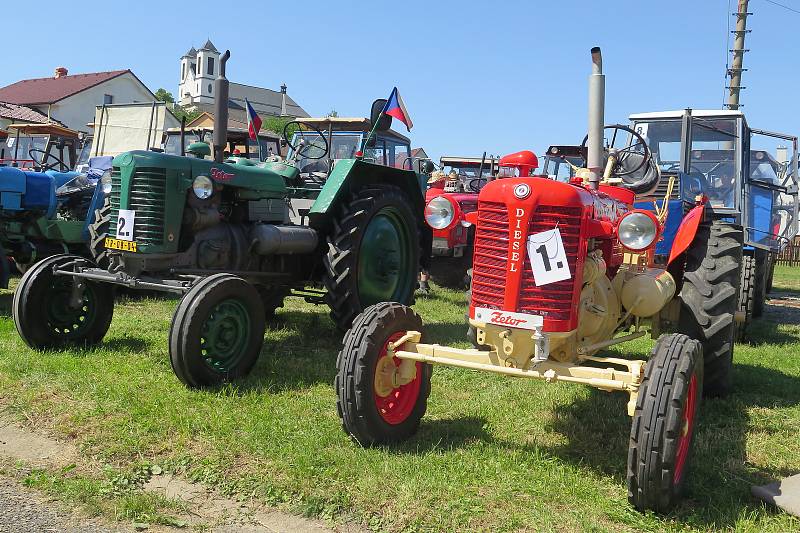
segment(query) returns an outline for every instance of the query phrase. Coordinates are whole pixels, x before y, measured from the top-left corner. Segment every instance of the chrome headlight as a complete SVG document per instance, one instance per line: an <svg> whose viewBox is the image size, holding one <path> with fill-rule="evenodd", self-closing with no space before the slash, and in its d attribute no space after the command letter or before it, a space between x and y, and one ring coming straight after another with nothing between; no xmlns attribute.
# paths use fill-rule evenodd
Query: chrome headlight
<svg viewBox="0 0 800 533"><path fill-rule="evenodd" d="M110 170L106 170L102 176L100 180L103 193L107 195L111 193L112 187L112 179Z"/></svg>
<svg viewBox="0 0 800 533"><path fill-rule="evenodd" d="M437 196L430 201L426 206L425 211L425 221L434 229L443 229L449 226L453 221L455 214L455 209L453 203L445 197L441 196Z"/></svg>
<svg viewBox="0 0 800 533"><path fill-rule="evenodd" d="M659 225L656 219L648 213L640 211L632 211L623 216L618 225L617 231L618 237L622 245L626 248L633 251L641 251L647 249L655 243L659 233Z"/></svg>
<svg viewBox="0 0 800 533"><path fill-rule="evenodd" d="M192 185L192 190L197 198L203 200L210 198L213 194L214 186L213 181L207 176L200 175L195 178Z"/></svg>

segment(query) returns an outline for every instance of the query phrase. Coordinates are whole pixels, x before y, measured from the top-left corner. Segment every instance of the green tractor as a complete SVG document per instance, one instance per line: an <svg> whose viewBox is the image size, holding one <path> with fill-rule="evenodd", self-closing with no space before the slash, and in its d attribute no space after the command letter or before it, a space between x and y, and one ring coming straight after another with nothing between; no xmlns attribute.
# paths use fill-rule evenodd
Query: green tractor
<svg viewBox="0 0 800 533"><path fill-rule="evenodd" d="M71 255L53 256L38 263L24 275L14 296L13 313L17 331L30 347L42 349L98 344L105 336L112 318L115 287L163 291L183 296L170 322L169 349L172 368L180 380L189 387L212 386L246 375L254 366L262 346L265 326L288 295L299 296L313 303L326 303L338 328L347 329L356 315L367 307L382 301L412 302L420 261L426 253L419 244L425 228L423 216L425 176L409 170L370 163L361 158L339 160L326 178L303 176L296 163L306 152L327 153L327 137L313 124L288 124L317 136L305 135L290 146L292 155L285 160L275 156L260 164L233 158L223 161L227 138L228 80L224 77L228 51L221 58L219 76L215 82L215 128L213 134L214 158L207 143L193 143L186 158L152 151L125 152L113 159L109 200L98 214L92 231L103 236L102 262ZM372 118L375 131L388 129L392 119L382 113L382 101L374 102Z"/></svg>

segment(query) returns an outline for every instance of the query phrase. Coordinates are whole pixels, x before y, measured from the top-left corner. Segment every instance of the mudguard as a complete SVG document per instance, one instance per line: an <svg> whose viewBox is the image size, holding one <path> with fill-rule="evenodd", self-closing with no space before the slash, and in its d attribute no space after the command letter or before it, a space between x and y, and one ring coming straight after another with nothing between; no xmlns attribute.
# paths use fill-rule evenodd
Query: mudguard
<svg viewBox="0 0 800 533"><path fill-rule="evenodd" d="M424 187L425 180L413 171L384 166L355 159L338 161L326 181L318 197L312 205L309 215L312 219L329 214L341 202L345 200L350 191L364 185L381 183L395 185L402 189L409 197L413 203L413 207L417 212L422 213L424 209Z"/></svg>
<svg viewBox="0 0 800 533"><path fill-rule="evenodd" d="M669 265L677 258L687 250L695 238L698 228L704 217L705 203L694 207L683 218L676 232L671 249L667 265Z"/></svg>

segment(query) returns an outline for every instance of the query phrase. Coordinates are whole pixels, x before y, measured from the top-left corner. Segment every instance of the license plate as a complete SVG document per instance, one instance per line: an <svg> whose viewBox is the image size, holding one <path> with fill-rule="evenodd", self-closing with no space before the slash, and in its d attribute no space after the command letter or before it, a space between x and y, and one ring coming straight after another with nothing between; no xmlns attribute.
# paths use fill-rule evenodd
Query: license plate
<svg viewBox="0 0 800 533"><path fill-rule="evenodd" d="M531 330L540 329L543 325L543 316L520 313L503 311L484 308L475 308L475 319L487 323L502 326Z"/></svg>
<svg viewBox="0 0 800 533"><path fill-rule="evenodd" d="M104 244L105 248L130 252L137 252L137 244L136 242L117 239L111 238L105 238Z"/></svg>

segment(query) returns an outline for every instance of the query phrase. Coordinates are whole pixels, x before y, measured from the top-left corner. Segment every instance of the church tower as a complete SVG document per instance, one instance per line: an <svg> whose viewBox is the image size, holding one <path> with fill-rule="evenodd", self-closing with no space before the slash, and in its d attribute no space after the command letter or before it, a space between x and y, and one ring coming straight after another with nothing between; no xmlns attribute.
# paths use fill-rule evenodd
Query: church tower
<svg viewBox="0 0 800 533"><path fill-rule="evenodd" d="M220 53L209 39L197 52L196 59L197 71L195 77L195 90L193 93L193 103L212 105L214 101L213 87L214 81L218 74Z"/></svg>
<svg viewBox="0 0 800 533"><path fill-rule="evenodd" d="M181 57L181 64L180 79L176 101L181 105L191 105L193 97L196 91L197 85L195 77L197 66L197 57L198 53L193 46L188 52Z"/></svg>

